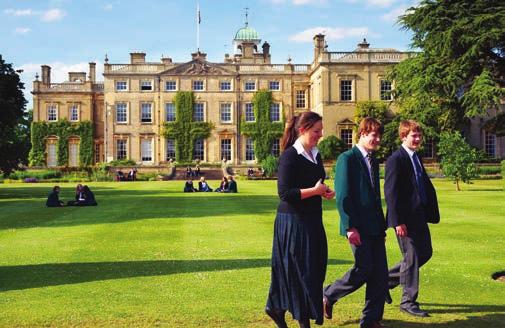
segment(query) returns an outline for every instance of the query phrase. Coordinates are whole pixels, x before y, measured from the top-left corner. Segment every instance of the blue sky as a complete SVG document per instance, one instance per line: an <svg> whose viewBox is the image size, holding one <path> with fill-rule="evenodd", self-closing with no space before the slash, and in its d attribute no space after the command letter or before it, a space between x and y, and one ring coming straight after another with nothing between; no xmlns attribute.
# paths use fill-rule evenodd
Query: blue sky
<svg viewBox="0 0 505 328"><path fill-rule="evenodd" d="M40 72L40 65L46 64L52 67L52 82L63 82L67 77L67 71L88 71L88 62L93 61L97 62L98 80L102 80L103 62L106 52L110 63L127 63L131 51L146 51L146 61L158 62L163 54L178 62L185 62L191 59L190 54L196 50L196 0L164 1L112 0L108 1L90 0L0 0L0 29L2 33L0 52L6 61L14 64L17 69L23 69L22 78L29 93L36 72ZM372 47L408 50L411 34L396 24L397 16L404 13L405 9L416 4L416 0L226 0L200 0L201 23L200 28L200 49L208 54L207 59L212 62L222 62L225 53L232 53L232 40L237 30L245 25L244 8L249 7L249 26L257 30L262 40L271 44L272 63L286 63L289 56L296 64L311 63L313 54L312 37L316 32L325 32L329 51L352 51L365 36Z"/></svg>

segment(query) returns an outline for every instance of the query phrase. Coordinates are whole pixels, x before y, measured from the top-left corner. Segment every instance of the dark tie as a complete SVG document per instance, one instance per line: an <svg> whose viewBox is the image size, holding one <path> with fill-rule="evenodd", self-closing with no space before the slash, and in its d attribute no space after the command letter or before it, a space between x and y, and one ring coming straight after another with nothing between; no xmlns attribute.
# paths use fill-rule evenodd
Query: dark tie
<svg viewBox="0 0 505 328"><path fill-rule="evenodd" d="M366 156L368 162L370 166L370 172L371 182L374 189L375 191L375 186L376 184L374 175L373 170L373 164L372 157L371 153L368 153Z"/></svg>
<svg viewBox="0 0 505 328"><path fill-rule="evenodd" d="M425 182L423 176L423 172L421 167L419 157L418 159L417 153L414 152L413 156L413 160L416 172L415 174L416 176L416 180L418 187L419 195L423 204L427 204L427 200L425 188Z"/></svg>

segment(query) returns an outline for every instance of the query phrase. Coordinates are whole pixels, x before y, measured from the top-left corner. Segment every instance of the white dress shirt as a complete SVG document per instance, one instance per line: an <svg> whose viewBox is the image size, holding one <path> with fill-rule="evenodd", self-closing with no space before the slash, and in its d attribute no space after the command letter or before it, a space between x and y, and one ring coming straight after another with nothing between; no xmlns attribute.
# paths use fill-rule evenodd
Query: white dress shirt
<svg viewBox="0 0 505 328"><path fill-rule="evenodd" d="M372 175L372 169L369 161L367 157L369 153L361 146L362 145L356 144L356 146L360 151L363 157L365 162L368 169L370 179L372 184L373 184Z"/></svg>
<svg viewBox="0 0 505 328"><path fill-rule="evenodd" d="M312 159L308 153L307 153L300 140L300 138L298 138L293 145L299 155L301 154L303 156L310 161L315 164L317 164L317 157L318 151L317 147L313 147L311 150Z"/></svg>

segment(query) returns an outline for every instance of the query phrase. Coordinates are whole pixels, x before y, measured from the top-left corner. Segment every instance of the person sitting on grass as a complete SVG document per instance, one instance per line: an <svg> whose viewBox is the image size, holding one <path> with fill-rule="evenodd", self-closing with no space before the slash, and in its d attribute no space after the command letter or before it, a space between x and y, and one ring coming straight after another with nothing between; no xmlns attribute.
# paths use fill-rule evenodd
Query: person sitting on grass
<svg viewBox="0 0 505 328"><path fill-rule="evenodd" d="M201 192L212 192L213 190L208 184L205 180L205 177L202 176L198 184L199 184L198 191Z"/></svg>
<svg viewBox="0 0 505 328"><path fill-rule="evenodd" d="M223 192L228 193L236 193L238 192L237 188L237 184L233 177L234 176L229 175L228 178L228 188L223 191Z"/></svg>
<svg viewBox="0 0 505 328"><path fill-rule="evenodd" d="M221 183L219 187L215 189L215 192L222 192L227 189L228 189L228 182L227 178L223 176L222 181L221 179Z"/></svg>
<svg viewBox="0 0 505 328"><path fill-rule="evenodd" d="M84 185L82 189L83 189L84 199L81 201L80 199L78 205L81 206L97 206L97 201L96 203L95 197L93 193L87 185Z"/></svg>
<svg viewBox="0 0 505 328"><path fill-rule="evenodd" d="M59 200L59 196L60 188L59 186L54 186L52 191L48 196L46 203L46 206L49 207L60 207L64 206L64 202Z"/></svg>
<svg viewBox="0 0 505 328"><path fill-rule="evenodd" d="M73 200L67 202L67 206L75 206L79 205L79 201L84 201L84 197L83 186L82 184L78 184L76 187L75 194L75 201L71 201Z"/></svg>
<svg viewBox="0 0 505 328"><path fill-rule="evenodd" d="M197 192L198 190L194 188L193 181L190 179L186 181L184 188L184 192Z"/></svg>

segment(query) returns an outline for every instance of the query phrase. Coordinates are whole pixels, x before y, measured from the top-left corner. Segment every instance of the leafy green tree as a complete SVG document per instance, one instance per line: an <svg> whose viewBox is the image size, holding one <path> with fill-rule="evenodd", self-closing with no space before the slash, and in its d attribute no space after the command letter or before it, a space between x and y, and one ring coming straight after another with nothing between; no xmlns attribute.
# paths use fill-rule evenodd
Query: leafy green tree
<svg viewBox="0 0 505 328"><path fill-rule="evenodd" d="M505 74L505 2L499 0L422 0L418 6L409 9L405 15L400 17L399 22L405 30L410 30L414 33L411 46L415 49L421 50L418 54L400 63L393 68L389 76L395 83L394 98L399 104L404 118L414 118L423 124L427 135L459 129L465 122L465 118L486 114L487 109L498 108L500 100L505 94L499 82Z"/></svg>
<svg viewBox="0 0 505 328"><path fill-rule="evenodd" d="M347 149L346 143L342 140L333 135L324 138L317 146L323 160L336 160L339 155Z"/></svg>
<svg viewBox="0 0 505 328"><path fill-rule="evenodd" d="M469 184L471 179L477 177L478 169L475 163L478 161L478 154L476 150L466 143L464 139L459 132L443 132L440 137L438 154L441 158L440 164L444 175L455 181L457 190L460 191L459 180Z"/></svg>
<svg viewBox="0 0 505 328"><path fill-rule="evenodd" d="M29 144L29 132L27 132L28 117L24 110L26 102L23 94L24 84L20 82L20 78L17 72L12 68L12 64L6 62L0 54L0 155L0 169L6 176L21 163L27 163L26 150Z"/></svg>
<svg viewBox="0 0 505 328"><path fill-rule="evenodd" d="M262 169L263 169L266 176L270 177L274 175L278 170L279 159L276 157L272 155L267 155L261 162Z"/></svg>

